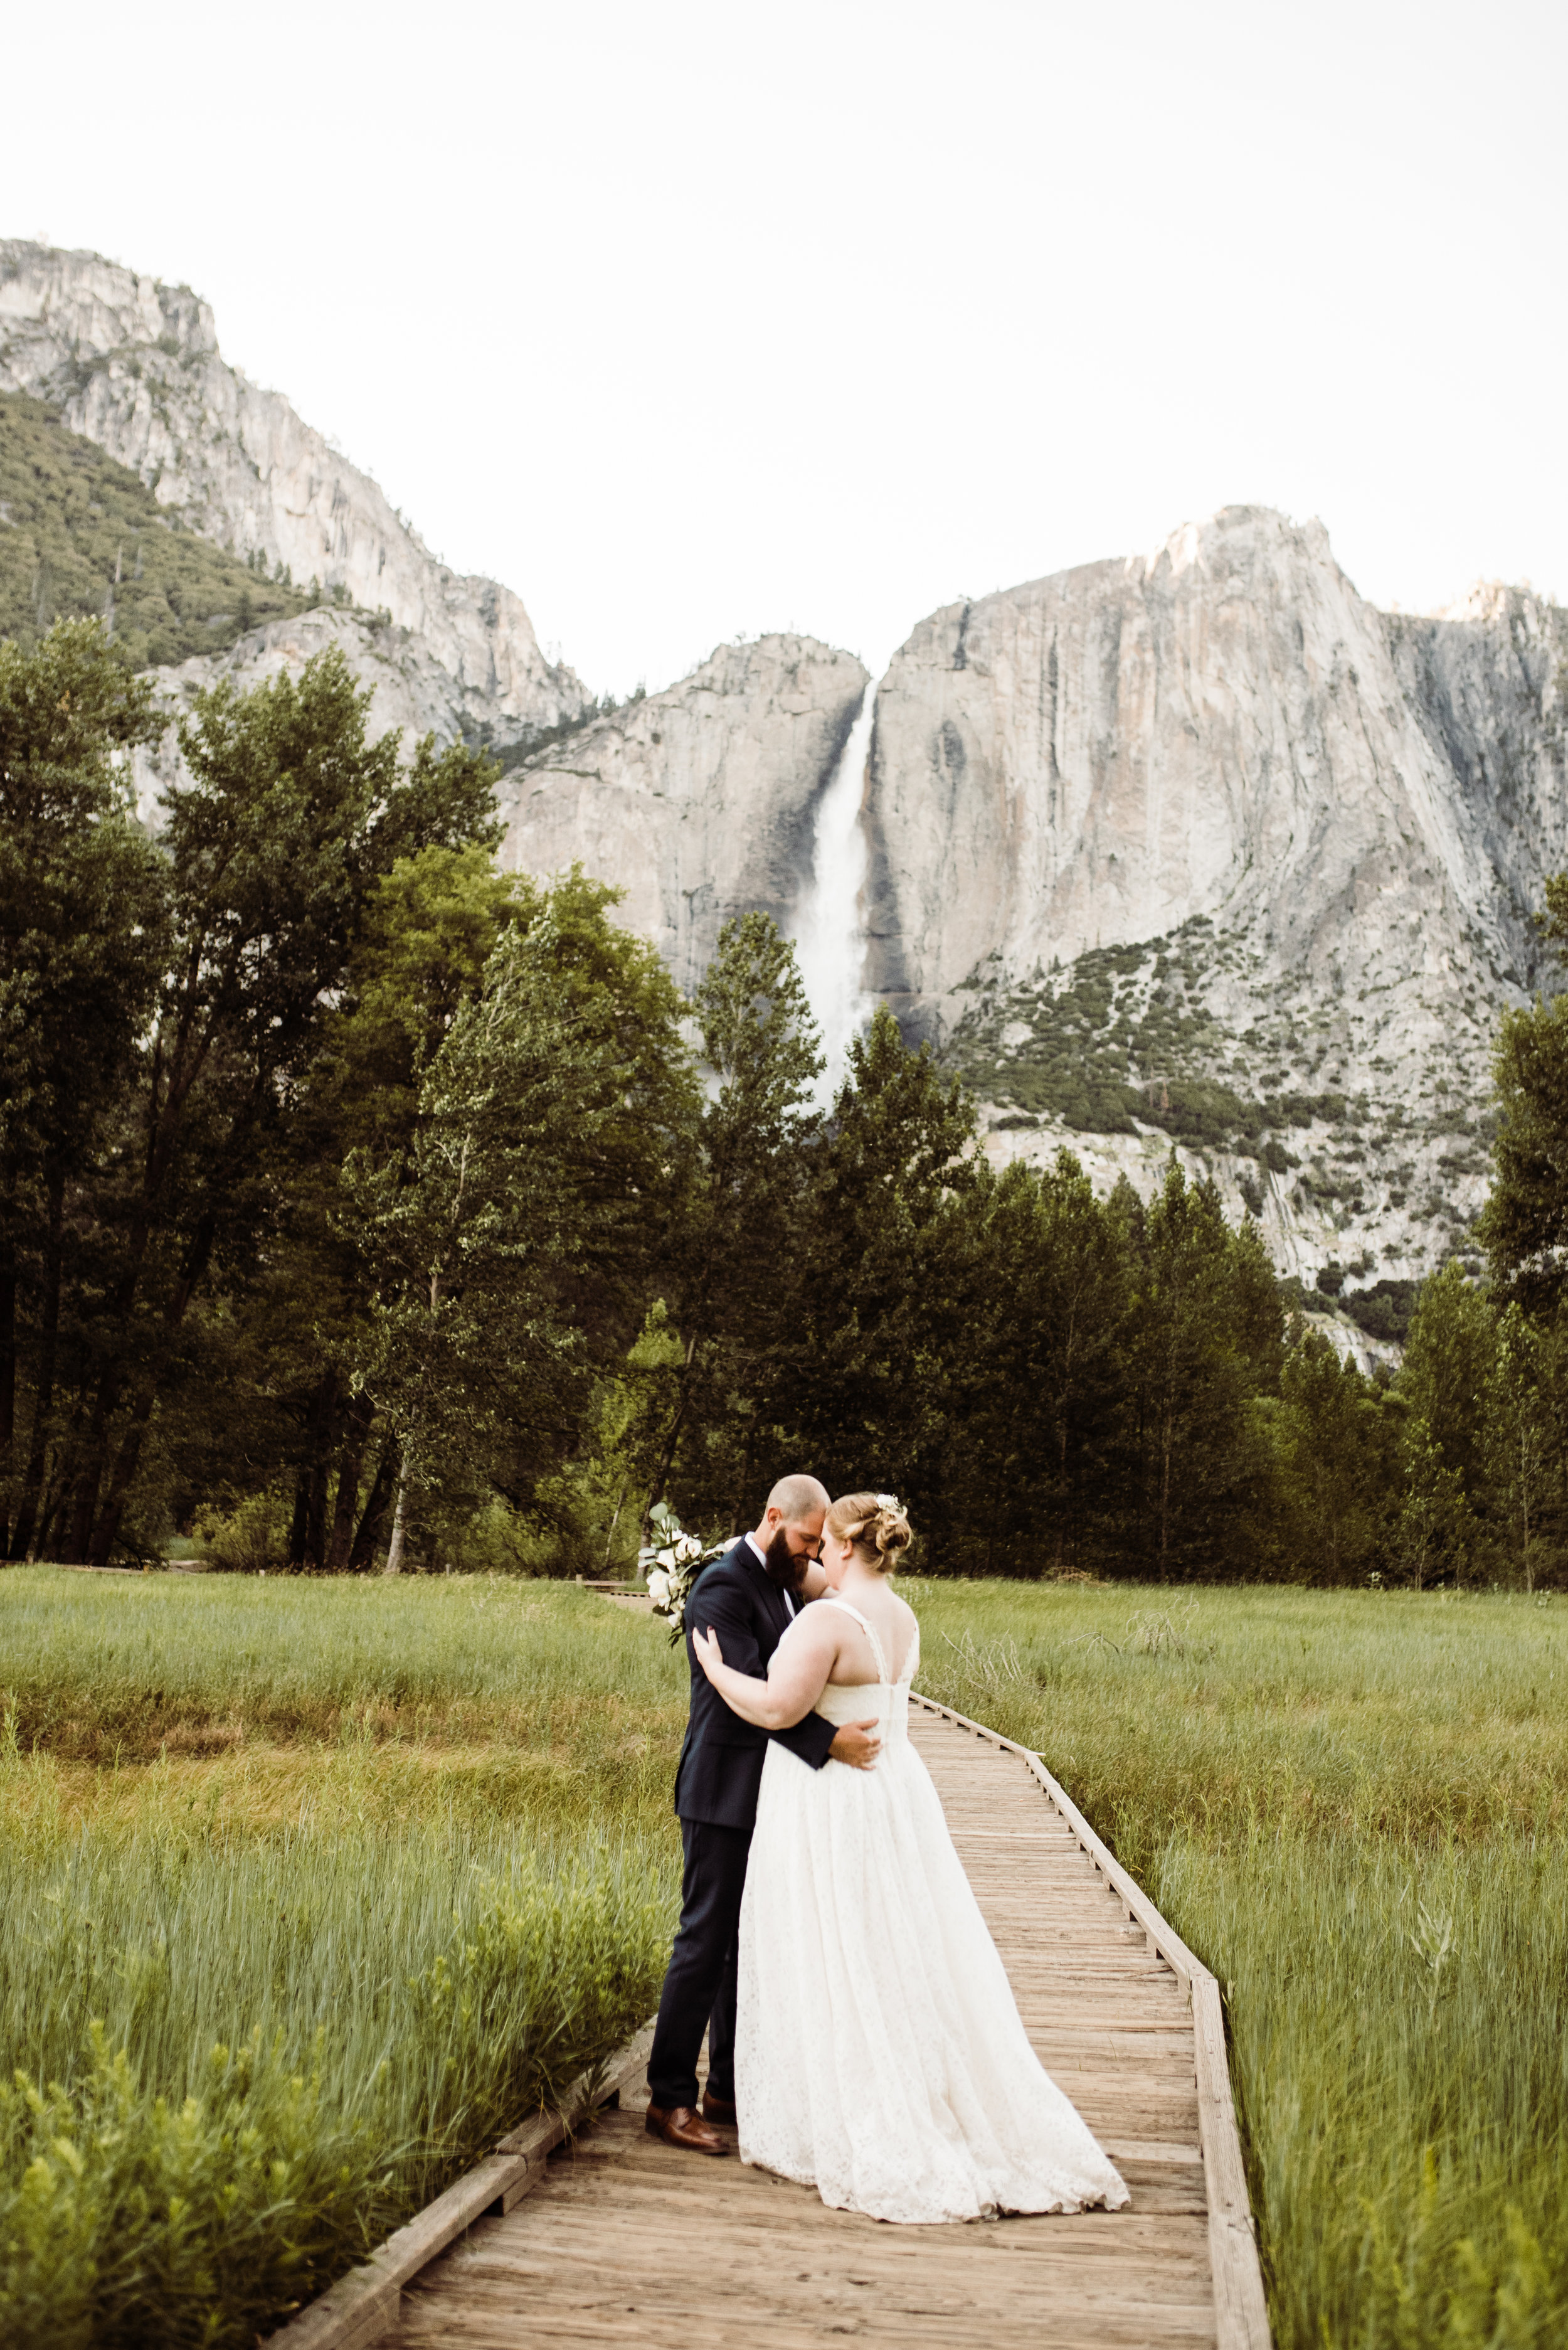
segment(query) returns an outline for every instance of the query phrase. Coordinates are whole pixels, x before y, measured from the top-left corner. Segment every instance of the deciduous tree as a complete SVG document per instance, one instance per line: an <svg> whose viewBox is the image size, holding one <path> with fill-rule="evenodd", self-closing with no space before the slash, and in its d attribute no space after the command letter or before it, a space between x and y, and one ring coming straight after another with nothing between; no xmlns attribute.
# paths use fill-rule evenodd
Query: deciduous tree
<svg viewBox="0 0 1568 2350"><path fill-rule="evenodd" d="M1501 1112L1493 1147L1494 1181L1478 1228L1498 1282L1513 1289L1532 1313L1551 1310L1561 1300L1568 1275L1568 994L1538 995L1532 1006L1503 1013L1494 1054L1493 1071ZM1568 963L1568 873L1548 879L1540 929L1560 963Z"/></svg>
<svg viewBox="0 0 1568 2350"><path fill-rule="evenodd" d="M81 1219L80 1188L99 1154L114 1147L110 1129L130 1083L168 945L165 868L133 817L122 756L158 730L146 681L134 680L97 622L58 623L31 652L0 643L0 1555L26 1556L48 1505L45 1489L51 1443L57 1443L62 1321L74 1319L67 1264Z"/></svg>
<svg viewBox="0 0 1568 2350"><path fill-rule="evenodd" d="M275 1158L318 1048L332 1000L344 982L364 894L397 852L451 837L488 807L489 770L460 745L438 756L426 745L409 772L400 770L396 735L366 740L368 702L336 650L242 696L228 682L197 696L179 732L186 775L166 793L161 832L171 938L130 1121L136 1143L118 1197L107 1204L115 1236L79 1405L62 1553L102 1564L114 1552L157 1402L177 1373L187 1316L216 1265L229 1278L243 1278L276 1210Z"/></svg>
<svg viewBox="0 0 1568 2350"><path fill-rule="evenodd" d="M679 1037L680 998L651 950L607 920L615 893L575 872L546 891L524 887L471 996L461 1001L422 1076L410 1130L389 1147L361 1146L345 1165L342 1219L370 1281L375 1339L356 1389L386 1411L413 1485L480 1502L499 1492L515 1507L537 1507L543 1483L576 1446L592 1409L595 1382L630 1338L665 1223L680 1198L698 1107L687 1055Z"/></svg>

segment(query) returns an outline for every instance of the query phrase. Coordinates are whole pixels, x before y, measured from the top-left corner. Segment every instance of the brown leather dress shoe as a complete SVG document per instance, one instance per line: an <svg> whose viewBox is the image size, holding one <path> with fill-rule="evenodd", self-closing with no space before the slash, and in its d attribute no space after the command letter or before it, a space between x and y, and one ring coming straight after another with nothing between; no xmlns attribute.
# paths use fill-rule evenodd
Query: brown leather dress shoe
<svg viewBox="0 0 1568 2350"><path fill-rule="evenodd" d="M702 2095L700 2107L703 2116L710 2123L735 2127L738 2123L737 2108L733 2100L724 2098L709 2090Z"/></svg>
<svg viewBox="0 0 1568 2350"><path fill-rule="evenodd" d="M684 2106L664 2109L650 2106L647 2112L645 2125L648 2133L678 2148L710 2156L723 2157L728 2155L729 2147L692 2108Z"/></svg>

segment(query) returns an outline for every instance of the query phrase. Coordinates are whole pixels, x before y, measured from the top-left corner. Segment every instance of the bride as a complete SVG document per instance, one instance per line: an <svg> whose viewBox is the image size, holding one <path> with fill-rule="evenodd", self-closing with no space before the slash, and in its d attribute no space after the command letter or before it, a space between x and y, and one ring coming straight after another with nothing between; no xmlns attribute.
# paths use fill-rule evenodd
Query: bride
<svg viewBox="0 0 1568 2350"><path fill-rule="evenodd" d="M832 1592L801 1611L774 1654L765 1681L725 1667L715 1634L696 1628L692 1647L708 1678L734 1713L767 1731L789 1727L814 1710L834 1722L866 1720L875 1693L884 1749L874 1772L830 1762L815 1772L774 1741L768 1745L741 1916L735 2090L742 2159L818 2189L825 2203L891 2221L928 2222L1125 2204L1128 2191L1091 2133L1032 2053L1002 1963L951 1842L938 1795L907 1733L909 1690L919 1653L918 1621L887 1580L911 1537L908 1518L893 1496L854 1493L836 1502L826 1514L822 1563Z"/></svg>

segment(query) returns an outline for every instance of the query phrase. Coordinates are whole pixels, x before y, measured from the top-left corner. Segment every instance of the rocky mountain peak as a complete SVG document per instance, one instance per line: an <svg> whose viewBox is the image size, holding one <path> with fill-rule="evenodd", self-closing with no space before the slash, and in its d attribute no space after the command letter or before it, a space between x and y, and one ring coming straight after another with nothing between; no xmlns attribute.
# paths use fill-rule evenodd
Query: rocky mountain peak
<svg viewBox="0 0 1568 2350"><path fill-rule="evenodd" d="M428 714L441 733L471 729L479 705L493 740L513 743L581 716L589 699L572 671L545 661L521 599L495 581L457 575L438 562L374 482L303 421L282 395L259 388L222 359L211 307L187 288L171 288L96 255L0 240L0 390L24 390L57 407L66 423L132 469L181 523L269 571L286 569L299 585L317 581L325 601L348 604L409 632L451 688Z"/></svg>
<svg viewBox="0 0 1568 2350"><path fill-rule="evenodd" d="M932 615L900 650L878 691L869 803L868 979L913 1032L931 1038L990 1102L994 1151L1037 1156L1071 1139L1105 1177L1135 1172L1144 1190L1174 1140L1262 1216L1282 1263L1310 1273L1332 1259L1416 1270L1447 1232L1459 1245L1483 1191L1492 1030L1541 970L1532 916L1547 873L1568 864L1568 803L1562 718L1568 615L1521 590L1482 589L1450 619L1384 614L1364 601L1336 563L1322 525L1234 506L1174 533L1153 555L1087 566Z"/></svg>

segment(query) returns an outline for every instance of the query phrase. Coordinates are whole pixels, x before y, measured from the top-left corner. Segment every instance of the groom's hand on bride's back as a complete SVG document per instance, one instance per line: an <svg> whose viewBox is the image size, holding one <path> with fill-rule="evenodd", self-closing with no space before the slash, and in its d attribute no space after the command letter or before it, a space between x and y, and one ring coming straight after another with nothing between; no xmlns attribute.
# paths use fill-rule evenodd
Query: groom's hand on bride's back
<svg viewBox="0 0 1568 2350"><path fill-rule="evenodd" d="M875 1768L881 1741L876 1731L876 1717L863 1722L843 1725L837 1730L828 1751L828 1757L858 1769Z"/></svg>

